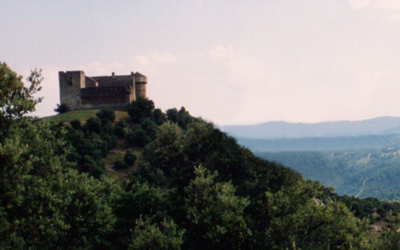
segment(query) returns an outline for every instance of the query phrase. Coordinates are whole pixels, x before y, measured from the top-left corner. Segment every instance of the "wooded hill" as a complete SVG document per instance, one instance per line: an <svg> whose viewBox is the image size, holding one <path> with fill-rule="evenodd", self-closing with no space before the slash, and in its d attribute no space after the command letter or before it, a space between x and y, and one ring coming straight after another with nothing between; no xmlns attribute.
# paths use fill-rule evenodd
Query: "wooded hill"
<svg viewBox="0 0 400 250"><path fill-rule="evenodd" d="M233 125L221 126L221 130L233 136L241 138L262 139L272 139L316 137L343 137L373 135L398 134L400 131L400 117L379 117L371 119L358 121L338 121L314 123L292 123L280 121L275 121L253 125Z"/></svg>
<svg viewBox="0 0 400 250"><path fill-rule="evenodd" d="M104 108L83 123L79 120L73 120L68 124L55 124L24 118L41 101L32 95L40 89L40 71L34 71L28 79L29 86L25 88L20 78L4 63L0 63L0 160L1 164L0 187L0 248L5 249L255 249L396 249L400 242L396 229L398 220L397 213L388 213L389 209L397 209L389 203L376 202L386 208L382 218L391 223L388 230L375 237L371 237L367 228L370 221L366 218L376 210L356 217L342 201L350 202L333 194L330 189L316 182L305 180L295 171L278 164L260 159L212 124L191 116L185 109L169 109L165 113L155 107L151 100L140 98L125 107L130 118L116 122L113 110ZM115 160L112 170L131 169L126 182L120 185L106 175L105 157L121 140L126 150L123 158Z"/></svg>

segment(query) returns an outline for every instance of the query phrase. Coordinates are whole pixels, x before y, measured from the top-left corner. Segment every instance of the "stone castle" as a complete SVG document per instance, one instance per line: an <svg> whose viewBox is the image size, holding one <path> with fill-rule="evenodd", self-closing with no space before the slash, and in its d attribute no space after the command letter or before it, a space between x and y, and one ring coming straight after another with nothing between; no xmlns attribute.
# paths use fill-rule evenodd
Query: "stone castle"
<svg viewBox="0 0 400 250"><path fill-rule="evenodd" d="M137 72L129 75L115 75L113 71L112 76L99 76L89 77L82 71L60 71L59 74L60 96L60 103L68 105L72 110L83 109L95 109L107 106L117 110L124 109L125 104L134 101L139 96L146 97L146 91L147 77Z"/></svg>

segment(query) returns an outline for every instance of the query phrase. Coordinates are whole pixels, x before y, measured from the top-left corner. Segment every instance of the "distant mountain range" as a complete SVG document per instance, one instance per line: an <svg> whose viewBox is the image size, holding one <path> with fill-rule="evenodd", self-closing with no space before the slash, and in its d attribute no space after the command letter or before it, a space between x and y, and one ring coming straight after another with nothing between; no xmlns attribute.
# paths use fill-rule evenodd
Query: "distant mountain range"
<svg viewBox="0 0 400 250"><path fill-rule="evenodd" d="M280 121L276 121L258 124L256 125L235 125L221 126L220 129L235 137L257 139L272 139L289 138L322 137L347 137L354 136L377 135L395 134L400 133L400 117L379 117L371 119L358 121L339 121L315 123L291 123Z"/></svg>

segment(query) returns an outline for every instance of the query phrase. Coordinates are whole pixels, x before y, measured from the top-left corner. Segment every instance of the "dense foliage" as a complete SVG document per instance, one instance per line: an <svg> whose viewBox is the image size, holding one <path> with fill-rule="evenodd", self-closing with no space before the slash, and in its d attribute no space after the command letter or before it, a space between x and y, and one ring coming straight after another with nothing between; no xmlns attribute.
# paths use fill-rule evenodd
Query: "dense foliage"
<svg viewBox="0 0 400 250"><path fill-rule="evenodd" d="M388 200L400 200L400 183L398 180L400 177L400 161L399 148L394 148L369 149L346 151L323 151L315 152L311 151L289 152L280 152L276 153L270 152L256 153L256 155L271 161L275 161L292 168L301 173L305 178L320 181L323 185L335 187L338 194L343 195L357 196L361 198L371 197Z"/></svg>
<svg viewBox="0 0 400 250"><path fill-rule="evenodd" d="M130 117L127 121L114 125L112 111L103 110L95 117L88 119L84 125L75 120L69 125L58 124L52 126L24 118L24 114L33 110L38 101L31 96L40 84L40 74L33 72L30 88L21 87L21 79L3 63L0 67L0 72L7 72L0 77L1 88L13 89L18 97L8 110L7 105L9 96L0 95L1 109L0 163L0 233L2 249L247 249L382 249L386 246L398 246L399 237L391 231L376 238L371 238L367 229L368 220L356 218L343 203L331 199L331 190L315 182L305 180L296 172L281 165L257 158L247 149L237 144L235 139L223 133L211 124L191 116L184 108L167 110L166 114L155 110L151 100L141 98L127 106ZM127 150L121 162L127 165L137 165L129 176L129 184L122 189L104 174L103 158L115 144L118 137L124 137L126 147L140 148L143 152L139 158ZM397 222L397 214L392 214L393 222Z"/></svg>

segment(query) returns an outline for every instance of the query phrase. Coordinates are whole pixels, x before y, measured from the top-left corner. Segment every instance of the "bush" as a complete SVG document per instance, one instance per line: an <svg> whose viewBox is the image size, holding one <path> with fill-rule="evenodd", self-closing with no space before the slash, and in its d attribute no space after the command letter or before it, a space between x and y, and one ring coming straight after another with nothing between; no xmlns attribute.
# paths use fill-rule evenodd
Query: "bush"
<svg viewBox="0 0 400 250"><path fill-rule="evenodd" d="M125 139L129 146L136 146L143 147L149 143L150 141L151 143L151 138L147 135L145 130L141 128L141 126L137 124L133 124L128 133L125 135Z"/></svg>
<svg viewBox="0 0 400 250"><path fill-rule="evenodd" d="M75 119L70 122L72 128L74 128L76 130L80 130L81 128L81 121L77 119Z"/></svg>
<svg viewBox="0 0 400 250"><path fill-rule="evenodd" d="M121 159L117 159L114 164L114 167L113 168L117 170L127 169L128 167L128 165L124 162L125 161Z"/></svg>
<svg viewBox="0 0 400 250"><path fill-rule="evenodd" d="M103 107L100 111L96 113L96 116L100 119L103 124L106 124L108 122L114 122L116 118L115 112L112 108L108 107Z"/></svg>
<svg viewBox="0 0 400 250"><path fill-rule="evenodd" d="M129 167L131 167L135 162L137 158L136 156L131 149L127 149L126 152L124 159L125 164Z"/></svg>
<svg viewBox="0 0 400 250"><path fill-rule="evenodd" d="M125 128L127 125L127 123L123 120L120 121L115 124L115 128L114 132L116 136L120 138L124 138L125 136Z"/></svg>
<svg viewBox="0 0 400 250"><path fill-rule="evenodd" d="M102 124L99 118L90 117L86 122L86 123L83 127L85 131L93 132L99 134L101 133L102 128Z"/></svg>
<svg viewBox="0 0 400 250"><path fill-rule="evenodd" d="M60 104L62 105L57 104L57 108L53 110L56 112L60 114L68 112L71 110L69 106L66 104Z"/></svg>

